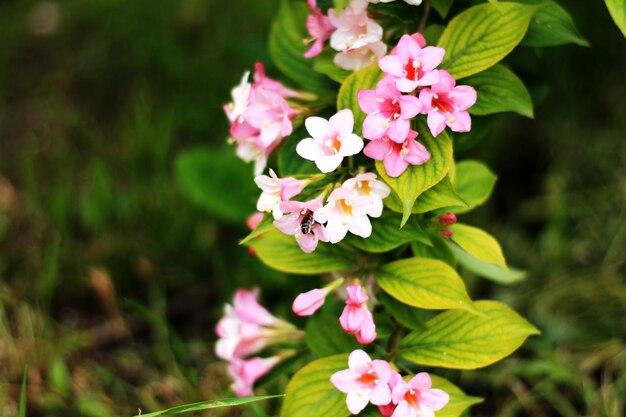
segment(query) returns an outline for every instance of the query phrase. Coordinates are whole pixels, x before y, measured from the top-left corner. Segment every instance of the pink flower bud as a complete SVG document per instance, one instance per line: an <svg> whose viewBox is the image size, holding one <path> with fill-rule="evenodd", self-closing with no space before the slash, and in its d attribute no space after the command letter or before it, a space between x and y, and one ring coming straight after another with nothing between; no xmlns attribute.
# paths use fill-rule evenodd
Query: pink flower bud
<svg viewBox="0 0 626 417"><path fill-rule="evenodd" d="M448 239L452 238L453 234L453 233L450 229L446 228L440 231L441 236L447 239Z"/></svg>
<svg viewBox="0 0 626 417"><path fill-rule="evenodd" d="M292 306L292 310L296 315L301 316L310 316L314 314L324 303L327 292L321 289L313 289L313 290L300 294L294 301Z"/></svg>
<svg viewBox="0 0 626 417"><path fill-rule="evenodd" d="M456 223L457 223L457 218L455 214L450 212L440 215L438 221L440 225L452 225Z"/></svg>
<svg viewBox="0 0 626 417"><path fill-rule="evenodd" d="M372 314L368 309L366 303L369 298L362 286L358 284L354 284L347 287L348 297L346 301L346 305L341 315L339 320L342 327L346 333L352 334L356 337L358 342L362 344L368 344L374 341L377 337L375 325Z"/></svg>
<svg viewBox="0 0 626 417"><path fill-rule="evenodd" d="M256 229L263 219L264 215L264 213L260 212L256 212L252 214L246 219L246 224L250 231Z"/></svg>

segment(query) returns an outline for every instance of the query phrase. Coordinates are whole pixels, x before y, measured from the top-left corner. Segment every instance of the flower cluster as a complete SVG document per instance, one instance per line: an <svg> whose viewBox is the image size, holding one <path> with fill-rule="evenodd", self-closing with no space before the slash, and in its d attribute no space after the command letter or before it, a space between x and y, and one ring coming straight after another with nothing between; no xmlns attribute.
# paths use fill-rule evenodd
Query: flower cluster
<svg viewBox="0 0 626 417"><path fill-rule="evenodd" d="M301 93L287 88L281 83L268 77L262 63L257 63L252 83L249 82L250 72L245 73L239 85L231 91L232 102L224 106L224 110L231 124L230 129L230 136L237 145L236 153L242 159L248 162L255 161L255 173L260 173L264 170L269 156L274 149L288 136L294 131L292 122L297 113L295 109L291 107L287 99L291 98L302 97Z"/></svg>
<svg viewBox="0 0 626 417"><path fill-rule="evenodd" d="M388 362L381 360L372 360L367 353L361 350L355 350L349 355L348 369L337 372L331 376L331 383L339 390L347 395L346 402L349 411L353 414L359 414L370 403L379 407L380 413L385 417L435 417L435 412L445 407L449 401L449 395L442 390L433 388L430 376L426 373L419 373L407 382L402 377Z"/></svg>
<svg viewBox="0 0 626 417"><path fill-rule="evenodd" d="M215 329L218 339L215 349L216 355L229 363L228 371L234 381L233 389L237 396L252 395L252 388L256 381L267 373L283 359L291 355L290 351L283 351L271 357L264 357L254 356L271 345L291 340L298 340L301 336L300 331L293 325L274 316L258 303L258 291L251 291L240 289L236 291L232 305L226 304L223 317L218 322Z"/></svg>

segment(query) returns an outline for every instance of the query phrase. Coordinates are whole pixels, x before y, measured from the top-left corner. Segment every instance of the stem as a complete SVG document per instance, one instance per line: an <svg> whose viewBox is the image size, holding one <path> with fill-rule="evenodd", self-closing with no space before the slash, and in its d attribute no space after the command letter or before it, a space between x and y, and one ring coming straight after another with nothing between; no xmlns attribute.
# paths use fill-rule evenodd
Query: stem
<svg viewBox="0 0 626 417"><path fill-rule="evenodd" d="M424 4L424 13L418 27L418 32L422 33L425 29L427 23L430 16L431 11L431 7L430 2L426 0Z"/></svg>
<svg viewBox="0 0 626 417"><path fill-rule="evenodd" d="M388 352L391 359L393 359L395 356L399 347L400 342L404 334L404 329L401 325L397 325L389 339L388 346Z"/></svg>

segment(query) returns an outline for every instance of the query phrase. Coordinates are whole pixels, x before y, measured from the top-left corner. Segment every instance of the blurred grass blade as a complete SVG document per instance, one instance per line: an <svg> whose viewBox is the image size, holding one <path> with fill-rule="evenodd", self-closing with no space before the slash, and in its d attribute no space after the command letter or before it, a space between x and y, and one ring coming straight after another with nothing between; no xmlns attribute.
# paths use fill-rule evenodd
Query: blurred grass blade
<svg viewBox="0 0 626 417"><path fill-rule="evenodd" d="M19 400L18 411L17 417L26 417L27 397L27 381L28 377L27 373L29 368L27 366L24 371L21 387Z"/></svg>
<svg viewBox="0 0 626 417"><path fill-rule="evenodd" d="M189 404L173 407L168 409L147 414L139 414L133 417L152 417L170 415L181 414L189 412L198 411L209 409L235 406L247 404L274 398L278 398L285 395L280 395L258 396L254 397L236 398L231 398L227 399L206 401Z"/></svg>

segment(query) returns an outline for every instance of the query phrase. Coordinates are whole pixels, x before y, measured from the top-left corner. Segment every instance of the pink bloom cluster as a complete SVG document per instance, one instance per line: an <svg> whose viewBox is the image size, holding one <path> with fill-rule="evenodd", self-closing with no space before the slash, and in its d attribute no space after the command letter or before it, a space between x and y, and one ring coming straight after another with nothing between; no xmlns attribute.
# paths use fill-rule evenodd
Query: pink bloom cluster
<svg viewBox="0 0 626 417"><path fill-rule="evenodd" d="M252 357L267 347L273 344L298 337L299 331L291 324L274 316L258 303L258 291L251 291L240 289L236 291L232 305L226 304L223 317L218 322L215 329L218 339L215 349L216 355L220 358L229 362L229 372L234 381L233 388L236 395L241 396L251 395L254 383L272 369L281 359L280 355L268 358Z"/></svg>
<svg viewBox="0 0 626 417"><path fill-rule="evenodd" d="M359 92L358 99L360 107L367 115L363 127L363 136L371 141L364 149L365 154L375 160L383 161L387 174L393 177L398 177L411 165L420 165L426 163L431 156L427 149L416 140L419 133L411 129L411 120L419 114L427 115L427 123L433 136L437 136L448 126L452 130L458 132L468 132L471 128L471 120L467 109L475 103L477 98L475 90L468 86L456 86L456 82L448 72L437 69L444 57L445 50L437 47L427 46L424 37L417 33L411 36L405 34L390 54L380 59L379 64L385 75L374 90L363 90Z"/></svg>
<svg viewBox="0 0 626 417"><path fill-rule="evenodd" d="M355 415L360 413L370 403L377 406L384 417L435 417L435 412L445 407L449 401L449 395L441 389L432 389L432 382L428 373L419 373L407 382L402 377L398 372L394 371L388 362L381 360L372 360L363 350L355 350L349 355L348 369L337 372L331 376L331 383L340 391L347 394L346 403L350 412Z"/></svg>
<svg viewBox="0 0 626 417"><path fill-rule="evenodd" d="M385 55L387 47L382 41L383 30L381 26L367 15L368 0L352 0L344 10L340 12L330 9L328 15L324 15L318 6L316 0L308 0L309 7L311 12L307 20L307 28L314 42L311 48L305 53L305 57L312 58L320 54L326 41L330 40L330 47L338 52L333 62L340 67L349 70L355 70L365 67Z"/></svg>
<svg viewBox="0 0 626 417"><path fill-rule="evenodd" d="M268 77L262 63L257 63L252 83L249 82L249 73L244 74L240 84L231 91L232 102L224 106L225 113L231 123L230 130L230 135L237 145L236 153L242 159L249 162L255 160L255 171L258 175L265 167L269 155L280 144L283 139L292 133L293 127L292 121L297 113L290 105L287 100L289 98L298 97L299 93L287 88L279 82Z"/></svg>

